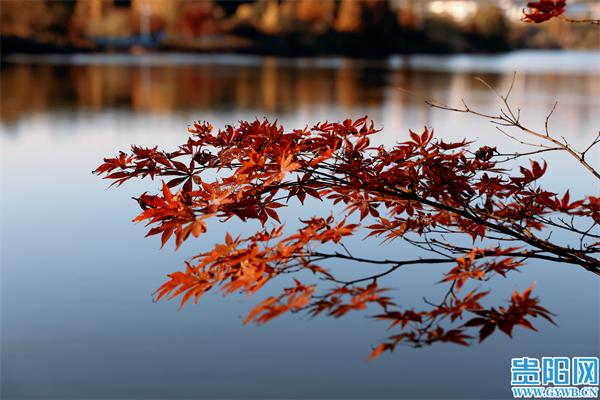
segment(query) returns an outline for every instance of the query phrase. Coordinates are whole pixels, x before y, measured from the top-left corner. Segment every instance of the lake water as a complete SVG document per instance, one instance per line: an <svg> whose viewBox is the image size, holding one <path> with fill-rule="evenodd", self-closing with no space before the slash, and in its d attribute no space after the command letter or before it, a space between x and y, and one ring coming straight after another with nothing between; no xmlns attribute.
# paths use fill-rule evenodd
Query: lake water
<svg viewBox="0 0 600 400"><path fill-rule="evenodd" d="M509 86L514 70L518 73L511 99L521 108L526 122L540 129L554 101L560 101L549 127L582 150L600 128L600 55L596 53L561 52L520 52L495 56L412 57L373 61L326 58L296 60L245 56L148 55L138 58L127 56L15 57L1 67L0 155L1 159L1 398L510 398L509 359L514 356L599 355L599 280L579 268L535 261L508 280L497 279L493 284L496 299L507 299L513 289L522 290L534 281L544 305L557 314L558 328L537 320L538 333L518 329L513 340L499 334L472 348L444 344L424 349L401 348L375 362L366 362L370 347L386 337L385 326L356 314L338 320L285 316L263 327L243 326L240 319L258 299L209 295L198 304L177 312L176 302L152 303L150 295L168 273L180 269L183 260L223 237L226 228L214 224L205 239L192 241L176 252L169 246L160 252L157 239L144 239L145 227L129 222L139 211L130 196L158 187L156 183L144 182L113 190L90 172L106 157L133 144L174 147L186 139L186 127L196 119L208 120L218 128L241 119L276 118L290 130L320 121L368 115L385 129L379 140L388 145L427 124L444 139L471 138L512 151L523 148L498 133L486 120L426 107L425 98L459 106L461 99L484 111L497 111L498 99L475 78L479 77L502 90ZM404 306L419 306L422 294L435 296L442 268L406 269L384 282ZM600 187L577 164L565 156L551 155L546 186L555 191L570 189L574 195L600 194ZM410 256L413 250L404 246L381 247L356 240L350 244L359 252ZM284 216L291 221L314 210L289 209ZM231 228L242 234L249 229L240 223ZM597 151L589 160L600 166Z"/></svg>

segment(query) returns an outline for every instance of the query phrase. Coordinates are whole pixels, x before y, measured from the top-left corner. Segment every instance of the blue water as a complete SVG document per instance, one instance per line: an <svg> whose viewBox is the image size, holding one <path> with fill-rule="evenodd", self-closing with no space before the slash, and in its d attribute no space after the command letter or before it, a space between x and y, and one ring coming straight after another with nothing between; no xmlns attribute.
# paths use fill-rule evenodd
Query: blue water
<svg viewBox="0 0 600 400"><path fill-rule="evenodd" d="M178 312L176 302L152 303L150 294L169 273L180 268L184 259L221 239L227 229L243 234L252 229L238 222L229 227L213 224L205 238L190 242L177 252L170 247L160 250L157 239L144 239L145 227L129 222L139 211L130 196L158 187L156 182L137 183L115 190L90 173L103 158L134 143L172 148L184 141L189 122L206 118L218 127L243 119L267 116L295 128L318 121L370 115L384 130L380 142L388 144L405 137L407 130L431 125L443 139L469 137L513 151L518 148L483 119L426 108L424 98L460 105L460 98L484 110L496 110L497 98L474 78L479 77L502 89L507 87L515 69L519 72L512 97L523 110L525 121L539 128L555 100L560 101L550 128L583 149L600 127L600 71L588 65L599 62L597 53L530 53L480 58L418 58L375 63L337 59L323 61L221 57L170 63L169 59L117 62L109 57L43 60L21 59L2 67L0 155L1 163L1 398L488 398L510 398L509 361L512 356L599 355L599 279L575 267L535 261L507 280L495 279L493 297L497 302L533 283L544 305L557 314L558 329L543 321L534 321L540 332L516 330L514 340L500 334L470 348L445 344L423 349L400 348L375 362L366 362L371 347L386 337L385 326L355 313L339 320L286 316L261 327L243 326L240 319L263 295L247 301L235 296L208 295L198 304ZM385 281L401 305L419 307L423 295L433 298L442 291L436 284L444 269L430 266L403 269ZM569 158L552 155L546 184L553 190L571 189L571 194L599 193L597 184ZM382 247L358 240L350 243L357 253L408 258L415 250L402 245ZM300 215L329 212L328 205L310 209L289 208L283 215L292 223Z"/></svg>

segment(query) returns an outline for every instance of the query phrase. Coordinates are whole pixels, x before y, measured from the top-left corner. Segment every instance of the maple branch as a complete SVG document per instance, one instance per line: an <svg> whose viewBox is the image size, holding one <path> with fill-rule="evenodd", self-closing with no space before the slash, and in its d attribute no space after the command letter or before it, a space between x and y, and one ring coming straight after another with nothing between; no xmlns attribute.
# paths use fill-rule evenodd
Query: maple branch
<svg viewBox="0 0 600 400"><path fill-rule="evenodd" d="M406 343L418 346L442 341L468 345L467 328L481 326L480 341L497 327L509 336L515 324L532 328L526 317L542 316L552 322L550 313L538 305L529 288L522 293L513 292L508 308L484 308L478 301L488 293L472 290L461 298L458 293L468 280L482 282L517 269L527 258L578 265L599 275L598 244L585 244L583 239L596 237L595 224L581 228L578 220L599 219L600 199L592 196L571 202L568 192L561 198L536 186L547 166L532 161L530 169L520 166L518 177L495 165L508 158L491 147L470 148L470 142L447 143L433 139L433 133L426 128L421 134L410 131L410 139L391 148L369 146L369 136L379 132L365 119L316 125L312 128L284 134L283 128L267 121L241 122L239 127L230 126L213 134L210 124L196 122L187 143L174 153L132 146L132 154L122 153L107 160L94 171L119 184L133 178L169 176L158 196L144 193L135 199L143 210L134 221L148 221L150 235L160 235L163 246L173 236L177 248L191 236L198 237L207 231L206 219L215 217L224 222L237 215L242 221L259 220L263 229L245 238L226 235L225 241L189 260L184 271L175 272L155 291L156 299L181 296L181 306L218 286L226 293L239 292L252 295L277 276L293 276L295 286L284 288L280 295L267 298L250 312L245 322L263 323L284 313L306 311L313 316L322 313L336 318L374 303L384 311L376 317L401 326L401 332L373 350L375 355ZM405 265L432 265L451 264L442 281L451 285L440 304L424 301L432 309L399 311L376 282ZM341 241L365 228L371 236L385 235L384 243L398 238L440 257L422 257L405 260L381 259L355 256ZM295 197L302 205L307 196L345 206L342 221L332 215L301 220L302 226L289 236L283 236L284 225L276 210ZM346 280L335 276L333 270L316 264L330 260L386 266L385 270ZM558 227L579 236L579 250L562 245L533 232L544 227ZM465 313L480 315L449 330L440 324L447 318L451 325ZM344 252L313 251L314 244L339 244ZM497 117L519 122L520 112L508 108ZM305 285L294 277L308 270L317 282ZM455 235L465 235L473 240L473 248L459 246ZM498 241L497 247L477 248L476 239ZM316 294L319 282L328 281L333 287ZM346 220L355 212L360 214L357 224ZM263 228L268 221L276 223L273 229ZM362 225L369 216L376 224ZM559 148L541 148L534 154ZM504 99L507 104L514 81ZM502 249L500 244L517 245ZM421 241L410 238L415 234Z"/></svg>
<svg viewBox="0 0 600 400"><path fill-rule="evenodd" d="M507 227L487 220L464 209L453 207L446 204L427 199L406 191L400 191L395 189L388 184L389 189L373 188L369 188L370 191L379 192L383 195L391 195L396 196L401 199L413 200L436 209L445 210L457 215L464 217L496 231L507 235L531 245L537 248L548 252L558 256L561 262L576 264L595 274L600 276L600 260L588 256L583 252L561 246L542 240L530 235L525 235ZM326 174L329 177L333 179L338 183L342 183L348 185L348 183Z"/></svg>
<svg viewBox="0 0 600 400"><path fill-rule="evenodd" d="M582 152L575 151L566 140L561 141L557 139L549 133L548 126L549 120L557 106L557 102L555 102L545 119L544 125L545 129L544 133L539 132L524 126L520 121L520 110L515 114L508 100L516 78L514 73L506 95L501 95L490 85L481 78L476 79L486 86L489 90L493 91L502 102L506 110L500 108L500 114L494 115L471 109L463 99L462 103L464 108L458 108L436 103L430 100L426 100L425 103L434 108L450 111L470 114L488 119L493 123L498 125L517 128L522 132L542 140L552 143L553 147L542 144L535 144L518 139L512 135L508 134L499 127L496 128L502 133L521 144L542 148L546 150L552 150L561 149L569 154L573 157L591 173L593 174L595 178L600 179L600 173L593 167L589 164L585 158L586 153L595 145L600 142L600 132L588 147Z"/></svg>
<svg viewBox="0 0 600 400"><path fill-rule="evenodd" d="M560 17L567 22L572 23L580 23L596 25L600 25L600 20L596 19L575 19L564 17Z"/></svg>
<svg viewBox="0 0 600 400"><path fill-rule="evenodd" d="M580 265L587 270L595 274L600 276L600 261L585 254L584 252L557 245L540 239L528 234L523 234L518 232L503 225L491 222L477 215L470 212L466 209L461 209L442 203L421 197L413 193L402 190L395 189L392 184L387 183L388 188L383 188L376 187L366 189L372 192L379 192L385 196L393 195L401 199L413 200L422 204L430 206L436 209L445 210L457 215L464 217L498 232L509 236L555 255L558 257L558 261ZM334 176L316 171L314 173L328 177L338 184L350 186L351 184ZM359 179L355 175L354 178Z"/></svg>
<svg viewBox="0 0 600 400"><path fill-rule="evenodd" d="M381 260L364 258L346 255L337 252L331 253L314 252L309 254L320 258L321 259L329 259L334 258L354 261L356 262L374 264L381 264L385 265L392 264L400 266L404 265L419 264L435 264L442 263L453 262L456 260L453 258L437 259L431 258L423 259L423 258L407 260L387 260L389 259Z"/></svg>

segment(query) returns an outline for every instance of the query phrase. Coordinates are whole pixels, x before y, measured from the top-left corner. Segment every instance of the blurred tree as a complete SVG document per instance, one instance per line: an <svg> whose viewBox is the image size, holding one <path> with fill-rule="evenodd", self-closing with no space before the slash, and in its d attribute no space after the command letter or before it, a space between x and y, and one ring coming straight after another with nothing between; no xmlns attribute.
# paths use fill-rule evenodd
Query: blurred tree
<svg viewBox="0 0 600 400"><path fill-rule="evenodd" d="M510 28L503 11L499 8L493 5L485 5L480 7L477 13L472 16L465 22L466 30L468 37L468 41L475 50L496 52L497 51L505 51L509 49L508 36Z"/></svg>

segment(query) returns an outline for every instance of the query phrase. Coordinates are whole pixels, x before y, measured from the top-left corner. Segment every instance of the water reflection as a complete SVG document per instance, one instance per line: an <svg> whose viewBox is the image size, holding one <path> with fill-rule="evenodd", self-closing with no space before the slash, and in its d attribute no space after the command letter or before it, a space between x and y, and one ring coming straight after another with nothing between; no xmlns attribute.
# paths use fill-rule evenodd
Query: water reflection
<svg viewBox="0 0 600 400"><path fill-rule="evenodd" d="M394 141L409 130L432 125L443 138L479 137L488 142L505 140L485 121L424 107L424 97L458 105L461 98L484 110L497 110L497 98L473 78L480 77L500 88L508 86L515 66L520 73L512 95L527 120L538 127L555 100L561 101L551 128L579 146L585 146L600 126L600 74L587 68L562 70L563 61L531 56L527 68L498 62L503 68L455 67L455 63L438 60L441 67L414 59L410 63L364 62L356 60L295 60L246 58L230 61L134 63L112 58L70 63L61 62L4 64L1 68L0 119L1 203L2 397L193 398L203 397L426 398L507 398L510 356L592 355L598 353L598 282L580 271L533 262L513 280L496 280L497 303L501 303L513 289L523 289L536 280L543 304L557 314L558 328L549 328L540 333L519 332L513 341L498 335L482 345L467 349L445 346L417 351L402 350L375 363L364 363L370 346L386 337L385 328L356 315L337 321L318 319L306 323L291 317L261 328L243 327L238 318L251 306L235 298L207 297L203 303L177 314L175 303L151 304L149 293L189 255L223 237L224 227L215 226L210 236L176 253L168 249L159 252L157 242L143 238L145 230L128 222L139 211L129 198L155 186L136 184L107 193L106 184L89 173L106 156L135 143L173 148L182 142L186 124L197 118L207 118L217 126L252 117L278 118L288 129L316 121L368 115L385 127L384 140ZM441 278L441 269L405 270L388 282L403 305L421 304L422 295L438 298L440 287L430 285ZM560 164L550 163L549 185L557 191L573 185L589 194L590 186L578 166L563 159ZM368 247L358 239L354 247L365 253L376 251L381 258L397 256L398 247ZM590 65L587 56L577 57L579 64ZM297 210L290 210L287 218L295 220ZM430 385L430 376L436 376L437 386Z"/></svg>
<svg viewBox="0 0 600 400"><path fill-rule="evenodd" d="M385 65L372 65L350 60L340 60L336 68L317 66L301 68L274 58L268 58L262 64L232 65L219 65L211 64L170 66L127 65L36 65L28 64L6 65L2 68L1 77L3 83L1 117L5 123L15 122L28 114L48 111L122 109L138 112L165 113L176 110L228 109L269 114L311 113L325 105L331 105L348 110L359 106L379 109L387 103L396 105L396 118L402 119L417 106L420 111L415 123L422 125L429 123L428 109L421 106L425 97L449 103L467 95L480 106L490 107L498 102L474 77L479 77L495 87L506 86L511 75L481 72L432 71L414 70L407 67L392 70ZM599 106L600 78L593 74L568 75L524 73L519 75L519 84L513 94L516 103L542 92L555 93L566 106L562 110L562 117L576 121Z"/></svg>

